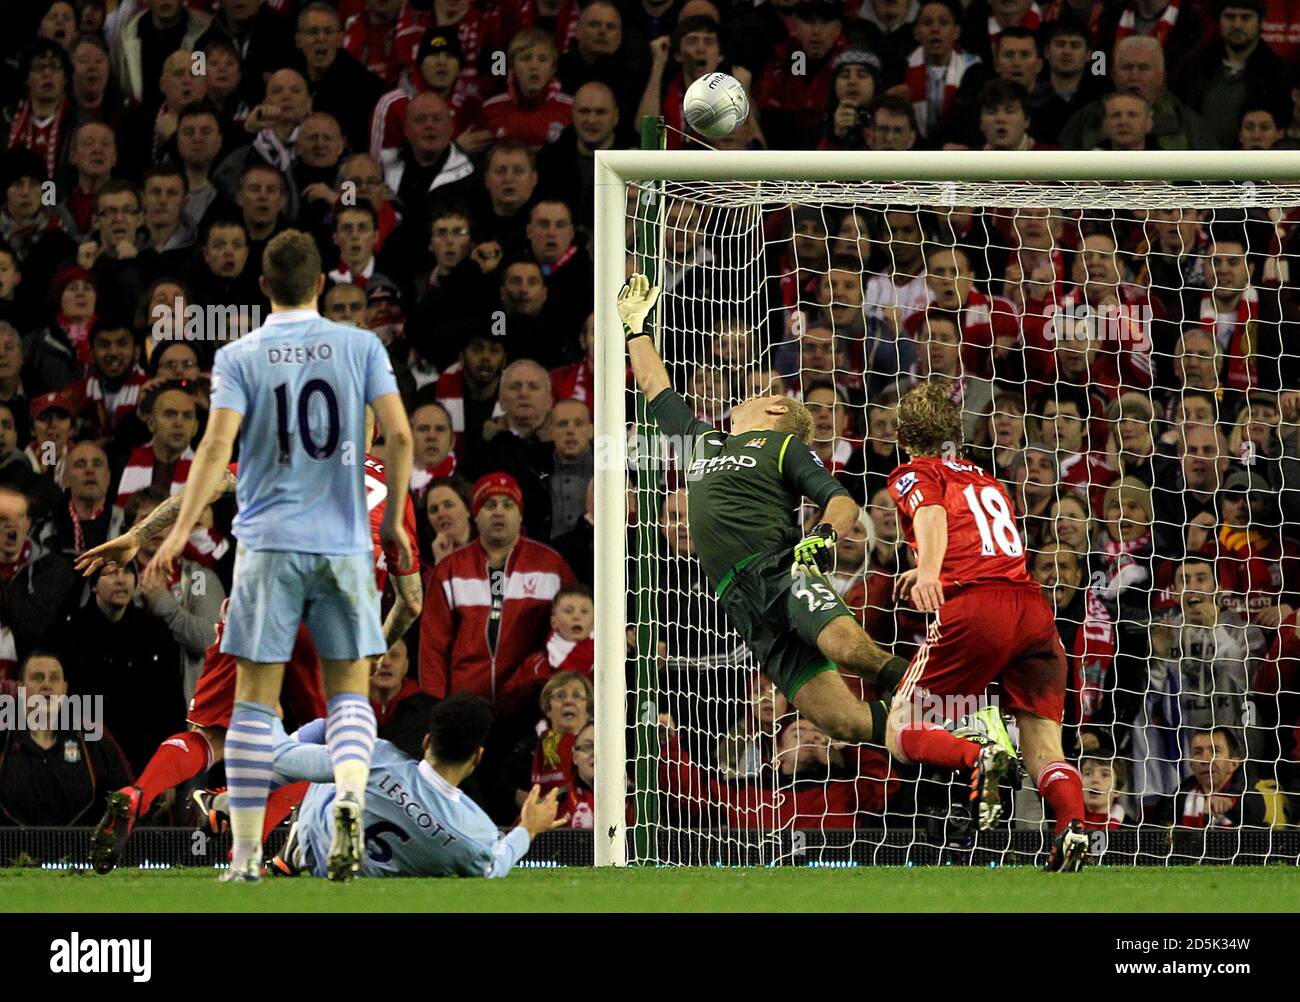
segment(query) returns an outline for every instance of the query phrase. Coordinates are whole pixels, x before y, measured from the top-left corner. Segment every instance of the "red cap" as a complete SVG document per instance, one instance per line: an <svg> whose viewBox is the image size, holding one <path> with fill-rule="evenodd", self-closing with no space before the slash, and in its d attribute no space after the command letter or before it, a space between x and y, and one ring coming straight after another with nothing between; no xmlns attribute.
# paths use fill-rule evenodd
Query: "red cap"
<svg viewBox="0 0 1300 1002"><path fill-rule="evenodd" d="M65 411L71 416L76 413L76 408L68 396L64 393L55 391L35 397L30 404L30 414L32 421L40 418L43 414L52 409L61 409Z"/></svg>
<svg viewBox="0 0 1300 1002"><path fill-rule="evenodd" d="M472 515L476 517L482 507L490 497L497 496L511 497L522 512L522 492L516 480L508 474L498 472L482 476L475 485L472 500Z"/></svg>

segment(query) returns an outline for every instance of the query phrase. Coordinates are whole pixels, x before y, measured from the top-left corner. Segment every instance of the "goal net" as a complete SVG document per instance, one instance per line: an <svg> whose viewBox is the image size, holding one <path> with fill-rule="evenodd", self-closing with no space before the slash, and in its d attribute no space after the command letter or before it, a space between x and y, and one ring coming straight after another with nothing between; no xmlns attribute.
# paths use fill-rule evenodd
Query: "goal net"
<svg viewBox="0 0 1300 1002"><path fill-rule="evenodd" d="M830 582L878 645L909 659L924 645L927 619L893 598L896 576L915 564L901 540L885 481L898 462L896 407L899 396L924 380L942 380L962 410L964 441L953 448L1001 479L1016 507L1014 530L1056 616L1069 664L1063 744L1083 775L1094 852L1105 862L1260 861L1298 853L1287 825L1300 823L1300 632L1300 293L1291 277L1300 244L1300 184L1265 180L1126 180L1104 176L1107 154L1072 155L1081 180L989 181L942 179L934 153L910 162L939 180L815 180L816 154L790 166L789 177L758 177L746 155L710 154L708 177L725 177L728 156L753 180L703 180L625 171L600 208L601 389L622 388L624 358L610 291L629 269L645 271L662 290L652 329L673 381L698 416L726 431L730 409L754 393L799 396L814 416L814 452L864 509L856 532L839 542ZM708 865L1034 862L1048 848L1053 824L1030 776L1003 793L1007 810L997 831L975 835L953 774L892 763L883 748L833 744L774 690L725 618L695 557L687 512L688 472L630 389L606 409L598 431L624 437L627 461L601 464L601 513L619 513L599 555L598 767L609 862ZM1002 712L998 689L933 704L936 719L955 729L983 727L976 711ZM1236 177L1279 176L1276 160L1232 161ZM609 792L626 781L629 808L621 815ZM819 514L807 500L797 518L811 526ZM850 689L870 699L872 687L849 676Z"/></svg>

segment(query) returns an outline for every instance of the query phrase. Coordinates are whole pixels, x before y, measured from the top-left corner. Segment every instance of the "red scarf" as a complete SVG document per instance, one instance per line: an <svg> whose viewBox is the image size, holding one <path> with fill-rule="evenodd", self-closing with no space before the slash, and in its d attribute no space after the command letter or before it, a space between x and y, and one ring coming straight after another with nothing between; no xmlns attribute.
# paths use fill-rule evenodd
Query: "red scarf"
<svg viewBox="0 0 1300 1002"><path fill-rule="evenodd" d="M1085 619L1078 629L1070 655L1073 681L1071 694L1076 700L1077 719L1082 724L1091 722L1101 708L1104 698L1106 678L1113 663L1116 648L1111 618L1100 598L1089 588L1085 593Z"/></svg>
<svg viewBox="0 0 1300 1002"><path fill-rule="evenodd" d="M1151 542L1151 533L1149 529L1142 533L1137 539L1128 542L1116 541L1107 535L1103 545L1103 559L1107 566L1111 579L1126 567L1134 562L1132 555L1145 549L1149 549Z"/></svg>
<svg viewBox="0 0 1300 1002"><path fill-rule="evenodd" d="M580 362L551 371L551 378L553 397L555 401L574 399L586 404L590 412L593 408L594 398L594 372L590 362L585 359Z"/></svg>
<svg viewBox="0 0 1300 1002"><path fill-rule="evenodd" d="M11 581L19 570L30 560L32 549L32 544L30 540L25 540L17 561L10 563L0 562L0 578L7 582Z"/></svg>
<svg viewBox="0 0 1300 1002"><path fill-rule="evenodd" d="M189 537L181 557L211 569L230 551L230 540L215 529L196 527Z"/></svg>
<svg viewBox="0 0 1300 1002"><path fill-rule="evenodd" d="M68 509L74 531L74 553L79 556L86 548L83 526L83 522L92 522L100 517L103 512L103 506L101 505L95 509L91 516L85 519L80 517L71 498L68 504Z"/></svg>
<svg viewBox="0 0 1300 1002"><path fill-rule="evenodd" d="M594 643L591 637L576 641L565 640L557 631L552 631L548 639L546 650L546 659L553 673L567 671L584 675L588 678L594 678Z"/></svg>
<svg viewBox="0 0 1300 1002"><path fill-rule="evenodd" d="M20 101L11 125L9 141L9 148L24 147L44 158L48 175L53 176L56 171L71 100L65 95L52 115L42 123L35 118L28 99L24 98Z"/></svg>
<svg viewBox="0 0 1300 1002"><path fill-rule="evenodd" d="M1255 341L1255 323L1257 319L1258 294L1253 286L1248 286L1240 298L1235 309L1236 313L1225 354L1227 359L1226 370L1223 375L1225 388L1232 390L1245 391L1258 384L1257 366L1254 355ZM1202 298L1200 312L1201 326L1206 329L1219 345L1218 324L1219 312L1212 293L1207 293Z"/></svg>
<svg viewBox="0 0 1300 1002"><path fill-rule="evenodd" d="M542 271L545 276L552 275L561 268L576 254L577 248L577 244L571 244L567 250L552 264L547 266L543 266Z"/></svg>
<svg viewBox="0 0 1300 1002"><path fill-rule="evenodd" d="M1154 26L1151 37L1155 38L1163 49L1179 15L1181 0L1171 0ZM1119 21L1115 36L1116 43L1134 34L1136 25L1136 3L1129 3L1125 7Z"/></svg>
<svg viewBox="0 0 1300 1002"><path fill-rule="evenodd" d="M1184 805L1184 813L1178 824L1183 827L1200 828L1214 827L1219 828L1236 826L1227 814L1218 815L1211 813L1210 802L1213 796L1227 797L1231 802L1230 811L1235 810L1241 796L1219 792L1205 793L1198 788L1187 793Z"/></svg>
<svg viewBox="0 0 1300 1002"><path fill-rule="evenodd" d="M913 103L920 132L924 136L929 124L928 97L928 66L923 48L918 46L908 58L905 80L910 99ZM955 46L947 64L942 104L936 120L941 120L949 110L964 76L969 67L980 61L978 57L968 54Z"/></svg>
<svg viewBox="0 0 1300 1002"><path fill-rule="evenodd" d="M421 494L434 479L451 476L455 473L457 464L455 452L450 453L436 466L413 469L410 477L409 486L410 492L414 495Z"/></svg>
<svg viewBox="0 0 1300 1002"><path fill-rule="evenodd" d="M89 335L97 320L97 314L93 314L85 321L73 321L60 312L56 320L57 324L64 330L80 364L84 368L88 368L92 361L90 341Z"/></svg>

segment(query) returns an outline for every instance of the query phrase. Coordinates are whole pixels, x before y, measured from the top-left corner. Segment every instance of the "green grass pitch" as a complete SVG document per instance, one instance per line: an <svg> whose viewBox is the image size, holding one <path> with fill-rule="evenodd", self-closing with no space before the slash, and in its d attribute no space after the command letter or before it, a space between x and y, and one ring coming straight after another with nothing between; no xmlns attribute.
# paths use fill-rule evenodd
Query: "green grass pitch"
<svg viewBox="0 0 1300 1002"><path fill-rule="evenodd" d="M774 869L638 868L602 870L578 868L520 869L504 880L430 879L361 880L346 886L306 877L253 885L219 885L213 870L125 870L102 877L87 871L0 869L0 911L13 912L529 912L924 912L975 911L1036 912L1293 912L1300 908L1300 873L1295 866L1250 867L1098 868L1071 875L1047 875L1030 868L912 868Z"/></svg>

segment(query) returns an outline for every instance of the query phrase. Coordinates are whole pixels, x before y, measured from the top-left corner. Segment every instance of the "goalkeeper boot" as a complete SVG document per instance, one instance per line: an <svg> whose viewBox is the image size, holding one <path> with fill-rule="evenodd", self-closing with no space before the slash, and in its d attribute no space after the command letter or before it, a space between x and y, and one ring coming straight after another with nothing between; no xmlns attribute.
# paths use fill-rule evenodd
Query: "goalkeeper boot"
<svg viewBox="0 0 1300 1002"><path fill-rule="evenodd" d="M1044 872L1076 872L1082 869L1089 861L1088 851L1089 839L1081 821L1077 819L1072 821L1056 838L1048 859L1044 867Z"/></svg>
<svg viewBox="0 0 1300 1002"><path fill-rule="evenodd" d="M198 821L197 828L211 835L224 834L230 830L228 794L225 787L214 790L194 789L190 799Z"/></svg>
<svg viewBox="0 0 1300 1002"><path fill-rule="evenodd" d="M112 871L119 862L130 834L138 818L142 792L139 787L132 786L110 793L106 799L107 804L105 813L92 833L90 855L93 868L98 874L106 874Z"/></svg>
<svg viewBox="0 0 1300 1002"><path fill-rule="evenodd" d="M291 810L289 831L279 852L268 861L266 868L267 875L277 877L290 877L299 875L302 866L300 852L298 808L296 807Z"/></svg>
<svg viewBox="0 0 1300 1002"><path fill-rule="evenodd" d="M360 872L362 841L362 808L356 801L350 798L336 798L333 807L334 830L327 862L327 877L336 881L349 881Z"/></svg>
<svg viewBox="0 0 1300 1002"><path fill-rule="evenodd" d="M972 818L980 831L990 830L1001 816L1002 810L1000 785L1011 777L1015 768L1015 758L995 743L990 743L981 747L970 781L970 798Z"/></svg>
<svg viewBox="0 0 1300 1002"><path fill-rule="evenodd" d="M1012 770L1007 782L1015 789L1020 789L1023 776L1023 768L1018 751L1006 727L1004 715L997 706L985 706L963 720L970 730L982 736L981 744L991 743L1004 750L1012 759ZM968 736L960 731L956 732L961 736Z"/></svg>

